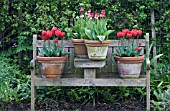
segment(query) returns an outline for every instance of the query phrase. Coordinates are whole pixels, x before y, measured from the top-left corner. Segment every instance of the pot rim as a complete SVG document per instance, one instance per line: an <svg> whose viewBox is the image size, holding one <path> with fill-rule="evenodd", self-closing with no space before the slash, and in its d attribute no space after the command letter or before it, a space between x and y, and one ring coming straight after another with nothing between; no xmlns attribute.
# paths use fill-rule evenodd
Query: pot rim
<svg viewBox="0 0 170 111"><path fill-rule="evenodd" d="M114 56L115 61L121 61L123 63L143 63L144 59L144 55L139 55L141 56L130 57L126 57Z"/></svg>
<svg viewBox="0 0 170 111"><path fill-rule="evenodd" d="M97 40L85 40L85 45L88 46L109 46L110 42L110 40L106 40L102 43L101 41Z"/></svg>
<svg viewBox="0 0 170 111"><path fill-rule="evenodd" d="M84 43L84 39L76 39L72 38L72 42L75 43Z"/></svg>
<svg viewBox="0 0 170 111"><path fill-rule="evenodd" d="M62 61L66 61L67 60L67 56L55 57L47 57L37 56L37 60L40 61L58 61L58 60Z"/></svg>

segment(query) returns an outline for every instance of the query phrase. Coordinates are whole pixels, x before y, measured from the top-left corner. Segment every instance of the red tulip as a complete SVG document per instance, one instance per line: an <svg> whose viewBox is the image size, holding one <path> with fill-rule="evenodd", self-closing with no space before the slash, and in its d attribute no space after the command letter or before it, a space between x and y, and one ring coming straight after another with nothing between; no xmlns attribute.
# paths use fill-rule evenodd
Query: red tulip
<svg viewBox="0 0 170 111"><path fill-rule="evenodd" d="M41 33L41 37L44 41L45 40L49 37L47 37L47 32L43 30Z"/></svg>
<svg viewBox="0 0 170 111"><path fill-rule="evenodd" d="M132 33L129 32L126 34L127 38L131 38L133 36Z"/></svg>
<svg viewBox="0 0 170 111"><path fill-rule="evenodd" d="M58 43L58 40L56 39L54 39L54 43Z"/></svg>
<svg viewBox="0 0 170 111"><path fill-rule="evenodd" d="M126 34L122 32L118 32L117 35L118 38L123 38L125 35Z"/></svg>
<svg viewBox="0 0 170 111"><path fill-rule="evenodd" d="M143 33L142 32L141 30L137 30L137 36L139 36Z"/></svg>
<svg viewBox="0 0 170 111"><path fill-rule="evenodd" d="M141 46L142 44L142 42L138 42L138 46Z"/></svg>
<svg viewBox="0 0 170 111"><path fill-rule="evenodd" d="M58 44L58 48L62 47L60 46L62 45Z"/></svg>
<svg viewBox="0 0 170 111"><path fill-rule="evenodd" d="M134 28L131 32L133 36L137 36L137 30L134 30Z"/></svg>
<svg viewBox="0 0 170 111"><path fill-rule="evenodd" d="M64 37L65 36L65 32L61 32L60 35L60 37Z"/></svg>
<svg viewBox="0 0 170 111"><path fill-rule="evenodd" d="M126 34L130 31L128 29L126 29L122 30L122 32Z"/></svg>
<svg viewBox="0 0 170 111"><path fill-rule="evenodd" d="M52 31L48 30L47 33L47 37L50 38L52 37Z"/></svg>
<svg viewBox="0 0 170 111"><path fill-rule="evenodd" d="M138 51L141 49L138 47L136 48L134 49Z"/></svg>
<svg viewBox="0 0 170 111"><path fill-rule="evenodd" d="M55 31L55 35L59 37L60 37L61 30L60 32L60 30L56 30L58 31Z"/></svg>
<svg viewBox="0 0 170 111"><path fill-rule="evenodd" d="M43 36L47 35L47 32L43 30L41 34Z"/></svg>
<svg viewBox="0 0 170 111"><path fill-rule="evenodd" d="M53 27L52 29L52 33L55 34L55 31L59 30L56 28L58 27Z"/></svg>

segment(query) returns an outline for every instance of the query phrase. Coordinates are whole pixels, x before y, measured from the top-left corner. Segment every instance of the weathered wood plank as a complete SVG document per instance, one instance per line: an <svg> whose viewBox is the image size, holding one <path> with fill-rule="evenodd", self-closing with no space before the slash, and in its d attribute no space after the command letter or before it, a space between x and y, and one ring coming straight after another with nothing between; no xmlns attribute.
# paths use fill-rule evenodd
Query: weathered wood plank
<svg viewBox="0 0 170 111"><path fill-rule="evenodd" d="M73 73L74 73L74 48L70 48L70 72Z"/></svg>
<svg viewBox="0 0 170 111"><path fill-rule="evenodd" d="M112 47L109 47L108 50L107 58L108 60L107 66L108 68L108 72L112 72Z"/></svg>
<svg viewBox="0 0 170 111"><path fill-rule="evenodd" d="M67 47L72 48L74 47L71 40L62 40L64 41L59 40L58 43L59 44L63 44L67 49ZM37 47L42 47L44 43L44 41L42 40L37 40ZM54 43L52 42L54 41L50 40L51 43ZM45 43L46 44L48 44L47 40Z"/></svg>
<svg viewBox="0 0 170 111"><path fill-rule="evenodd" d="M64 69L64 73L67 73L68 71L68 59L67 59ZM68 52L68 48L64 48L64 52Z"/></svg>
<svg viewBox="0 0 170 111"><path fill-rule="evenodd" d="M55 79L51 79L41 78L35 77L34 82L35 86L146 86L146 78L130 79L122 79L118 78L102 79L85 79L81 78L83 79L77 78L65 78Z"/></svg>
<svg viewBox="0 0 170 111"><path fill-rule="evenodd" d="M102 61L95 61L88 59L75 58L74 60L74 64L76 68L100 68L104 66L105 65L105 61L104 60Z"/></svg>
<svg viewBox="0 0 170 111"><path fill-rule="evenodd" d="M37 56L36 58L37 54L37 47L36 49L37 45L37 35L33 35L33 59L36 60Z"/></svg>
<svg viewBox="0 0 170 111"><path fill-rule="evenodd" d="M96 78L96 69L91 69L93 68L89 69L84 69L84 77L85 79Z"/></svg>
<svg viewBox="0 0 170 111"><path fill-rule="evenodd" d="M64 43L65 47L74 47L71 40L63 40L63 45ZM108 46L113 47L118 45L118 41L120 40L110 40L110 45ZM44 41L42 40L37 40L37 45L36 43L37 47L42 47L44 43ZM141 42L142 42L142 46L145 46L145 39L139 39L138 41ZM126 46L128 44L127 40L122 40L123 44L124 42ZM60 39L58 43L61 44L62 41ZM50 42L53 43L52 39ZM47 40L46 43L47 44L48 44ZM137 41L136 39L135 42L137 42Z"/></svg>

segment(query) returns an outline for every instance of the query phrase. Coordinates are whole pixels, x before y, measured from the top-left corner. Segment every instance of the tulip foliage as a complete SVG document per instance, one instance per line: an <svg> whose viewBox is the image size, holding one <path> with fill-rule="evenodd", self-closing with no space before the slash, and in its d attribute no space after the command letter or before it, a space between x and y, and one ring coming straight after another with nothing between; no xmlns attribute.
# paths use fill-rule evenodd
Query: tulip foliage
<svg viewBox="0 0 170 111"><path fill-rule="evenodd" d="M118 32L117 35L118 38L121 39L121 46L120 47L118 43L117 54L115 54L121 57L130 57L139 56L142 50L143 49L139 47L143 44L140 42L138 42L138 40L135 42L134 40L136 36L136 39L138 39L138 38L142 33L142 31L140 30L132 29L134 30L130 31L127 29L123 30L121 31L123 32ZM122 41L123 40L125 39L128 39L128 45L125 45Z"/></svg>

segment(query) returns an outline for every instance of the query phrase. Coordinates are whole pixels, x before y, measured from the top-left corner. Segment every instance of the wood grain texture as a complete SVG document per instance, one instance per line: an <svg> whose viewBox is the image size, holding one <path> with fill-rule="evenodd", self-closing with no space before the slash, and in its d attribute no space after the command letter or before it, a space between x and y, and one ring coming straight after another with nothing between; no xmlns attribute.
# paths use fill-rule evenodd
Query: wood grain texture
<svg viewBox="0 0 170 111"><path fill-rule="evenodd" d="M70 48L70 72L73 73L74 73L74 48Z"/></svg>
<svg viewBox="0 0 170 111"><path fill-rule="evenodd" d="M41 78L36 76L34 80L35 87L36 86L146 86L146 78L130 79L113 78L104 79L100 78L96 79L91 79L75 78L67 78L53 79Z"/></svg>
<svg viewBox="0 0 170 111"><path fill-rule="evenodd" d="M84 69L84 78L87 79L94 78L95 80L96 76L96 69L90 68L88 69Z"/></svg>
<svg viewBox="0 0 170 111"><path fill-rule="evenodd" d="M73 49L74 45L73 45L71 40L63 40L63 43L65 47L67 47L71 48L72 47ZM110 44L109 47L119 46L118 45L119 40L110 40ZM36 45L38 47L42 47L44 43L44 41L42 40L37 40ZM142 42L142 46L145 46L145 39L139 39L138 41L141 42ZM122 40L123 44L124 42L126 46L128 44L127 40ZM62 41L60 39L58 43L61 44ZM50 42L53 43L52 39ZM136 43L137 41L138 40L134 40ZM47 40L45 43L48 44ZM36 36L36 35L35 34L35 36ZM120 45L120 44L119 43L119 45Z"/></svg>
<svg viewBox="0 0 170 111"><path fill-rule="evenodd" d="M100 68L104 66L105 65L105 61L104 60L100 61L95 61L88 59L75 58L74 61L74 63L75 67L80 68Z"/></svg>

